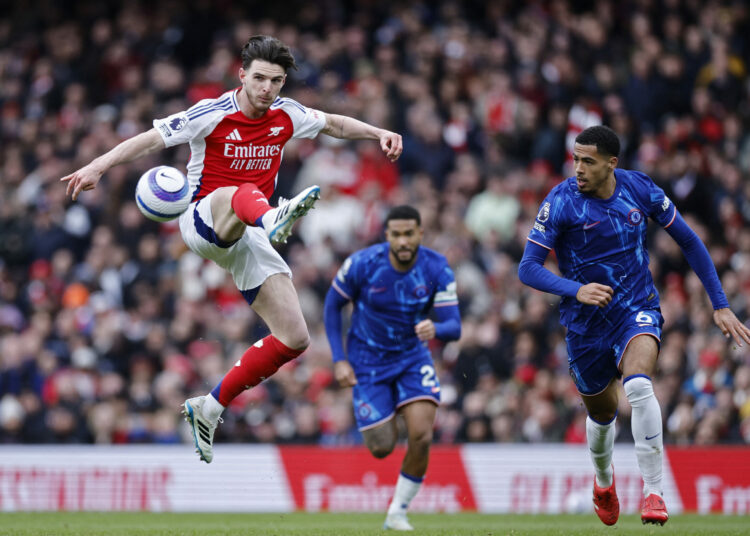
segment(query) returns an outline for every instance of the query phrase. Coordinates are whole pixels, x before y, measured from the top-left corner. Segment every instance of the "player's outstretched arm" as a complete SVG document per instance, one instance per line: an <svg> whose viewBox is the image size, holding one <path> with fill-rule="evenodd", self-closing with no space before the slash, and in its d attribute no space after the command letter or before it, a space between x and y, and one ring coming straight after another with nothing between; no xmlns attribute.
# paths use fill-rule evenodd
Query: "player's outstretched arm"
<svg viewBox="0 0 750 536"><path fill-rule="evenodd" d="M729 307L729 302L723 290L714 264L706 247L697 235L684 220L679 212L675 211L674 221L666 230L678 244L681 248L688 262L700 279L710 299L714 309L713 320L727 338L733 338L737 346L742 346L743 340L750 345L750 329L738 320Z"/></svg>
<svg viewBox="0 0 750 536"><path fill-rule="evenodd" d="M76 201L81 191L94 189L105 172L116 165L134 160L158 150L163 149L165 145L161 137L155 129L150 130L137 135L122 142L106 153L98 157L87 165L74 172L60 179L63 182L67 182L66 196L72 194L72 199Z"/></svg>
<svg viewBox="0 0 750 536"><path fill-rule="evenodd" d="M713 320L727 338L733 338L736 344L741 347L743 339L750 346L750 329L739 320L729 308L714 309Z"/></svg>
<svg viewBox="0 0 750 536"><path fill-rule="evenodd" d="M337 138L353 140L362 139L367 139L378 140L383 151L392 162L397 160L403 151L403 144L401 135L387 130L378 128L353 118L346 116L325 113L326 125L320 132Z"/></svg>

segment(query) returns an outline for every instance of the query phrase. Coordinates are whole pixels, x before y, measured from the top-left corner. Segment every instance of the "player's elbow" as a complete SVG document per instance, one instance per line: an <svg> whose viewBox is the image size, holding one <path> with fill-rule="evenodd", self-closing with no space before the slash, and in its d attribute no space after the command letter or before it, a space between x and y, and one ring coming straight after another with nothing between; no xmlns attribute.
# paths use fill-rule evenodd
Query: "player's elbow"
<svg viewBox="0 0 750 536"><path fill-rule="evenodd" d="M530 279L529 275L530 263L527 261L522 260L519 265L518 270L518 276L520 281L525 285L530 286Z"/></svg>
<svg viewBox="0 0 750 536"><path fill-rule="evenodd" d="M456 311L454 316L441 322L435 324L435 338L444 342L456 341L456 340L460 339L461 333L461 320L458 311Z"/></svg>

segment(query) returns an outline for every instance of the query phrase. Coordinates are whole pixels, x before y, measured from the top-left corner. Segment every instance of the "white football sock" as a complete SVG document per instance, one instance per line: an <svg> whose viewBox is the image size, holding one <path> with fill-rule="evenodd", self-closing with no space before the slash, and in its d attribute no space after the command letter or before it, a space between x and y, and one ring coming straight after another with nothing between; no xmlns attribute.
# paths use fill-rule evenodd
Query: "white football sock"
<svg viewBox="0 0 750 536"><path fill-rule="evenodd" d="M205 399L204 403L202 407L202 413L205 418L214 423L216 423L225 408L210 394L208 394Z"/></svg>
<svg viewBox="0 0 750 536"><path fill-rule="evenodd" d="M615 423L616 417L611 420L608 424L601 424L587 417L586 424L586 436L591 458L594 466L597 484L599 487L606 488L612 486L612 459L615 435Z"/></svg>
<svg viewBox="0 0 750 536"><path fill-rule="evenodd" d="M631 423L637 459L644 483L644 496L654 493L662 495L663 432L661 411L658 401L655 396L651 379L644 375L633 375L624 379L624 389L628 400L632 407Z"/></svg>
<svg viewBox="0 0 750 536"><path fill-rule="evenodd" d="M420 489L422 483L422 479L416 482L415 477L406 477L402 471L398 478L393 497L388 509L388 514L401 512L405 512L411 501Z"/></svg>

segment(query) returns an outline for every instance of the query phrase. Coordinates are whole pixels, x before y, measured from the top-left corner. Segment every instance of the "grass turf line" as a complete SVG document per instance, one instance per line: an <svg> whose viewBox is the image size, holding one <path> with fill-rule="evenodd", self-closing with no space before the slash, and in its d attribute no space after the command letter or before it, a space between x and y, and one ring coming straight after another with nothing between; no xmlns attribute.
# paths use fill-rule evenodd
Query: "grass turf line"
<svg viewBox="0 0 750 536"><path fill-rule="evenodd" d="M383 514L337 513L232 514L158 513L0 513L0 536L239 536L325 536L338 535L357 536L385 534L382 528ZM472 535L489 536L586 536L590 535L643 536L657 535L702 536L746 535L750 526L750 516L703 516L686 514L674 516L664 527L641 524L639 517L634 515L622 516L615 527L605 527L594 514L572 515L496 515L462 513L458 514L411 514L410 519L416 530L410 534L454 536Z"/></svg>

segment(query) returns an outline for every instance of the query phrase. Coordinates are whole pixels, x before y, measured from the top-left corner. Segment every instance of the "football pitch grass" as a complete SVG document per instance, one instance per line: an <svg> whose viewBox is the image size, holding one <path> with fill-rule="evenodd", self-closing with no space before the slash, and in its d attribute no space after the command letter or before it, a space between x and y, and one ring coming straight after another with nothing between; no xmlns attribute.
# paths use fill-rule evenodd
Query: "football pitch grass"
<svg viewBox="0 0 750 536"><path fill-rule="evenodd" d="M387 534L381 528L384 515L347 513L230 514L162 513L0 513L0 536L215 536L327 536L331 535L356 536ZM411 514L410 519L415 528L413 535L546 536L580 535L643 536L657 535L692 536L746 535L750 533L750 516L722 516L676 515L664 526L642 525L638 516L632 515L622 516L614 527L605 527L593 513L577 515L494 515L461 513L463 514Z"/></svg>

